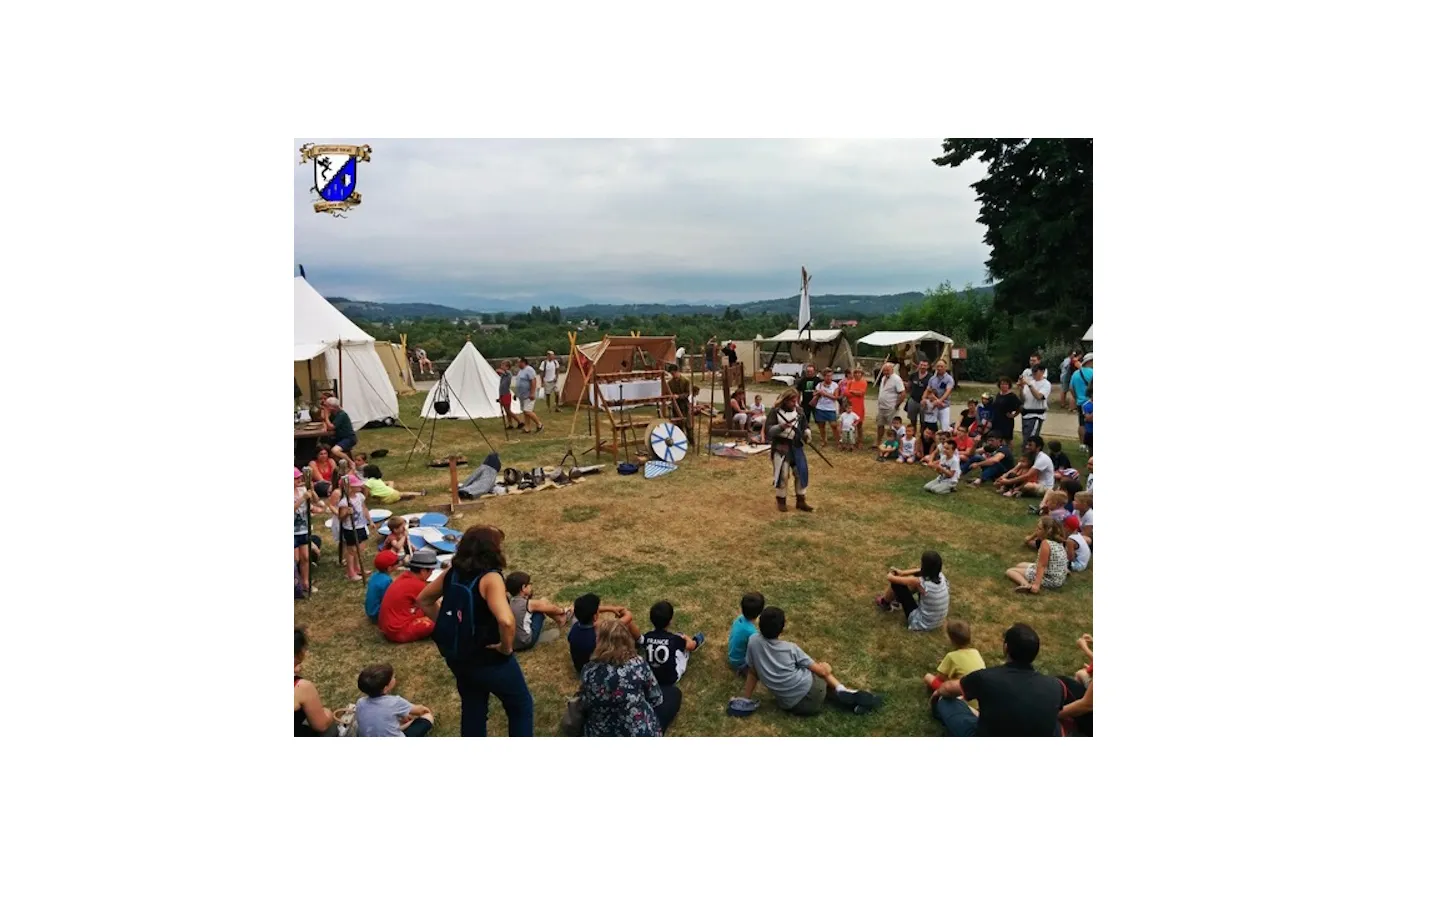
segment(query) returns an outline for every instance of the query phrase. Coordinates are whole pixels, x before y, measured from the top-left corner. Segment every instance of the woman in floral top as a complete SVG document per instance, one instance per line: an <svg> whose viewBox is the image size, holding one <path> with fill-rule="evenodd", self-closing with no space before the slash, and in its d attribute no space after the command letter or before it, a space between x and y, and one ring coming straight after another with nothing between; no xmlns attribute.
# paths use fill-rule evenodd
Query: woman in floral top
<svg viewBox="0 0 1440 900"><path fill-rule="evenodd" d="M662 691L647 663L638 655L634 638L621 620L607 619L596 625L595 650L581 672L580 697L586 708L584 736L661 736L664 728L657 710L662 704Z"/></svg>

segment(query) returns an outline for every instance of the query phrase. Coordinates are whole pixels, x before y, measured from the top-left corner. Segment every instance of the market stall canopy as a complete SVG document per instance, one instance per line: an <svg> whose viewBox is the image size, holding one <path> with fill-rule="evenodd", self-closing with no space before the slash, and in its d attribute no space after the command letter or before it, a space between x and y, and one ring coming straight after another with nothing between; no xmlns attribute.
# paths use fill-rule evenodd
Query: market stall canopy
<svg viewBox="0 0 1440 900"><path fill-rule="evenodd" d="M920 341L936 341L948 344L954 343L950 338L932 331L877 331L858 339L857 343L875 346L893 346Z"/></svg>

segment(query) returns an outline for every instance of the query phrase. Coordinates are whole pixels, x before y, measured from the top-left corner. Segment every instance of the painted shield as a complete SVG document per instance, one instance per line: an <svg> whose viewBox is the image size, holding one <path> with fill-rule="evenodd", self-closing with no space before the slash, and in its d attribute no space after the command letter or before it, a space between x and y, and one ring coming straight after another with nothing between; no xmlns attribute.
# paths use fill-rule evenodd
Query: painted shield
<svg viewBox="0 0 1440 900"><path fill-rule="evenodd" d="M671 463L677 463L687 455L689 445L683 429L671 423L664 422L653 425L648 436L648 443L655 458Z"/></svg>
<svg viewBox="0 0 1440 900"><path fill-rule="evenodd" d="M341 156L333 154L322 154L314 159L316 189L322 199L331 202L343 202L354 193L356 186L357 159L353 156Z"/></svg>

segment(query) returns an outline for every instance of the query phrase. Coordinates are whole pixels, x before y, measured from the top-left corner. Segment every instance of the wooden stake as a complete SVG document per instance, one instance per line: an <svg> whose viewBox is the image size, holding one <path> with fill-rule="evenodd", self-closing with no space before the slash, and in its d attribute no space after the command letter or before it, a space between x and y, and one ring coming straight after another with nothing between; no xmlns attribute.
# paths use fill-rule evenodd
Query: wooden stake
<svg viewBox="0 0 1440 900"><path fill-rule="evenodd" d="M459 507L460 501L458 493L458 484L457 457L452 453L448 458L450 481L450 502L449 511L453 514Z"/></svg>

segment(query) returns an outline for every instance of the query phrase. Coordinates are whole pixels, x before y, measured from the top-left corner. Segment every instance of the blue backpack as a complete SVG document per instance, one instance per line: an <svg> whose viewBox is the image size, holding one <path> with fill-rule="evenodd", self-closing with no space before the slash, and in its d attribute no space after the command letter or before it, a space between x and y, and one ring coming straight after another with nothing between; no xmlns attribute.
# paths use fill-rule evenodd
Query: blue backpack
<svg viewBox="0 0 1440 900"><path fill-rule="evenodd" d="M481 573L468 583L461 583L453 570L446 573L442 600L432 637L443 658L450 662L459 663L473 660L481 656L487 645L499 638L487 638L478 627L481 618L477 610L477 599L482 607L485 602L478 592L479 581L489 572L498 570L491 569Z"/></svg>

